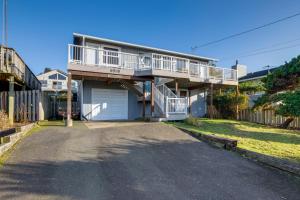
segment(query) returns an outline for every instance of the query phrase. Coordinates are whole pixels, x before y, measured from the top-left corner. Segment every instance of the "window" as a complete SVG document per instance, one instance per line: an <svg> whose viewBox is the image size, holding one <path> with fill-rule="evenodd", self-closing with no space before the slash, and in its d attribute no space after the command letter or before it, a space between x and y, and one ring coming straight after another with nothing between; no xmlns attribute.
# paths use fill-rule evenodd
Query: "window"
<svg viewBox="0 0 300 200"><path fill-rule="evenodd" d="M42 85L42 87L47 87L47 80L40 80L40 81Z"/></svg>
<svg viewBox="0 0 300 200"><path fill-rule="evenodd" d="M66 76L59 74L58 75L58 80L66 80Z"/></svg>
<svg viewBox="0 0 300 200"><path fill-rule="evenodd" d="M118 51L119 51L117 48L103 47L104 51L103 52L103 63L111 65L119 65L119 55Z"/></svg>
<svg viewBox="0 0 300 200"><path fill-rule="evenodd" d="M53 80L57 80L57 74L52 74L54 75L50 75L48 78Z"/></svg>
<svg viewBox="0 0 300 200"><path fill-rule="evenodd" d="M152 58L145 56L143 60L145 66L151 66L151 59Z"/></svg>

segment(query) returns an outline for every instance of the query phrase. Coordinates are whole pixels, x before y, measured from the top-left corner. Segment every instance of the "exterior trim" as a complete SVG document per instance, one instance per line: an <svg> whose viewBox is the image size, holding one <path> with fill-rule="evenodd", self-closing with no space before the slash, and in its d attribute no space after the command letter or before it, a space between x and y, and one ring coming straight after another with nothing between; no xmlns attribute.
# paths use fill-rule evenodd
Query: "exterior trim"
<svg viewBox="0 0 300 200"><path fill-rule="evenodd" d="M172 51L164 49L157 48L141 45L130 43L113 40L99 37L91 36L83 34L77 33L73 33L73 36L77 37L81 37L86 39L90 39L114 44L127 46L132 47L145 49L154 51L158 51L166 53L175 54L181 56L190 57L192 58L205 60L212 61L218 61L218 59L217 59L206 57L199 56L191 54L182 53L174 51Z"/></svg>

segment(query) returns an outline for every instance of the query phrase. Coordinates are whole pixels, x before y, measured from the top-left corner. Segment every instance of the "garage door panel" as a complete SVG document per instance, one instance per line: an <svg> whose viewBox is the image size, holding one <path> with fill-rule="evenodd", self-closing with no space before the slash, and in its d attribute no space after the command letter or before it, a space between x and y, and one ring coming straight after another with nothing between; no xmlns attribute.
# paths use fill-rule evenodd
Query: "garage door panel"
<svg viewBox="0 0 300 200"><path fill-rule="evenodd" d="M104 89L99 89L93 88L92 91L92 120L109 120L124 119L128 119L128 91L126 90Z"/></svg>

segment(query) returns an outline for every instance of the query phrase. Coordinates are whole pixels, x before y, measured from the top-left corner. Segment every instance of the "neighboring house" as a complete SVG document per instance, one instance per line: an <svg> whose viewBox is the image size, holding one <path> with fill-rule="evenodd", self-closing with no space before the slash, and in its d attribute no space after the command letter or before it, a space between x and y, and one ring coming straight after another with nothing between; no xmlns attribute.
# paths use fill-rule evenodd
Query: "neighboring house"
<svg viewBox="0 0 300 200"><path fill-rule="evenodd" d="M37 78L34 74L19 55L13 48L5 47L0 45L0 75L1 73L0 80L0 91L9 91L9 82L11 82L12 83L14 87L12 88L14 91L27 90L39 90L41 87L41 85Z"/></svg>
<svg viewBox="0 0 300 200"><path fill-rule="evenodd" d="M235 88L238 83L237 78L237 71L233 69L215 67L216 59L210 58L140 45L74 33L73 36L74 43L69 45L68 58L68 69L69 75L72 79L80 81L81 98L81 118L87 120L130 120L148 116L149 117L162 118L166 120L180 120L185 118L189 115L199 117L205 115L207 110L206 100L208 93L212 89L231 86Z"/></svg>
<svg viewBox="0 0 300 200"><path fill-rule="evenodd" d="M248 73L245 76L239 77L239 83L248 82L262 82L260 81L270 73L271 73L275 70L279 68L277 67L269 69L254 72ZM257 92L253 94L249 95L249 107L252 107L254 104L254 102L256 99L264 94L263 90L262 92Z"/></svg>
<svg viewBox="0 0 300 200"><path fill-rule="evenodd" d="M248 73L244 76L240 77L239 78L239 83L249 81L261 81L261 79L265 77L270 73L271 73L279 67L275 67L275 68L268 69L254 72Z"/></svg>
<svg viewBox="0 0 300 200"><path fill-rule="evenodd" d="M41 84L41 89L43 94L42 97L43 107L44 119L56 119L60 117L66 112L67 90L67 86L68 78L66 73L61 70L55 69L51 70L53 69L45 68L44 73L40 73L37 77ZM76 106L75 104L79 98L78 97L78 82L73 80L72 81L72 86L71 88L72 92L73 112L79 112L79 106Z"/></svg>
<svg viewBox="0 0 300 200"><path fill-rule="evenodd" d="M39 96L41 85L37 78L34 74L26 64L17 52L12 48L0 45L0 106L0 110L4 111L8 113L9 121L11 125L16 121L35 121L39 119L39 113L38 115L39 105Z"/></svg>

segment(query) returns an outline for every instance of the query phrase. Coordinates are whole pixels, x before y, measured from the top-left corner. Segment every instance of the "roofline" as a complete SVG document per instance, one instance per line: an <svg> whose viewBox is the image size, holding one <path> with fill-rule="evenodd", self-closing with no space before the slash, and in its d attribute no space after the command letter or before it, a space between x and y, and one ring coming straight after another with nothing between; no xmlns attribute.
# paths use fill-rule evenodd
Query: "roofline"
<svg viewBox="0 0 300 200"><path fill-rule="evenodd" d="M264 75L262 76L258 76L244 79L238 80L239 82L243 82L253 80L260 79L265 77L268 75ZM243 78L242 76L241 78Z"/></svg>
<svg viewBox="0 0 300 200"><path fill-rule="evenodd" d="M67 73L59 69L51 69L51 70L47 72L43 72L36 76L40 76L51 72L56 71L58 73L62 74L67 77L68 77Z"/></svg>
<svg viewBox="0 0 300 200"><path fill-rule="evenodd" d="M159 51L172 54L176 54L177 55L189 57L199 59L214 61L220 61L217 59L206 57L199 56L191 54L181 53L180 52L172 51L164 49L157 48L141 45L130 43L114 40L98 37L88 35L77 33L73 33L73 36L75 36L89 38L95 40L111 43L128 46L133 47L146 49L155 51Z"/></svg>

